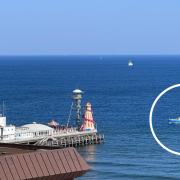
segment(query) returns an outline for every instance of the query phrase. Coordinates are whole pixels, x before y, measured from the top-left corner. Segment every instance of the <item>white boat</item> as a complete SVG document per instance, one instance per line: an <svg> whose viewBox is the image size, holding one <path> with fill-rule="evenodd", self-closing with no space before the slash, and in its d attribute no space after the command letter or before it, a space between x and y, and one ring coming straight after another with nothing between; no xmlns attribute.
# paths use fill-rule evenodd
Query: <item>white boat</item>
<svg viewBox="0 0 180 180"><path fill-rule="evenodd" d="M169 119L169 124L180 124L180 117L172 119Z"/></svg>
<svg viewBox="0 0 180 180"><path fill-rule="evenodd" d="M128 66L131 67L134 65L132 61L130 60L129 59Z"/></svg>

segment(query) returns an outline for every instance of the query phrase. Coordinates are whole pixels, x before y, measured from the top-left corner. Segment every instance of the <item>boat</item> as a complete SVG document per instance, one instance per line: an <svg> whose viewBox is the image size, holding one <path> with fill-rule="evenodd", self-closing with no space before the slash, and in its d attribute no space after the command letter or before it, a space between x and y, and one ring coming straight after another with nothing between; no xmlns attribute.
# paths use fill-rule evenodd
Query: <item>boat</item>
<svg viewBox="0 0 180 180"><path fill-rule="evenodd" d="M180 117L172 119L169 119L169 124L180 124Z"/></svg>
<svg viewBox="0 0 180 180"><path fill-rule="evenodd" d="M50 120L52 121L48 122L48 125L51 127L58 127L59 125L59 123L54 120Z"/></svg>
<svg viewBox="0 0 180 180"><path fill-rule="evenodd" d="M128 66L131 67L134 65L132 61L130 60L129 59Z"/></svg>

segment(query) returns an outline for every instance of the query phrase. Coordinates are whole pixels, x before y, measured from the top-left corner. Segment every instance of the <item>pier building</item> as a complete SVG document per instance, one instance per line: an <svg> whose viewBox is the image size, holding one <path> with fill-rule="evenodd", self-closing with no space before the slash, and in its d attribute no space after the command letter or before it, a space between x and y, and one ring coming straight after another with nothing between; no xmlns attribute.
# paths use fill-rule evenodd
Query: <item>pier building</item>
<svg viewBox="0 0 180 180"><path fill-rule="evenodd" d="M40 146L51 146L62 147L77 146L81 146L91 144L97 144L103 142L104 138L104 135L98 133L93 117L92 106L90 102L86 103L84 113L82 117L81 112L81 107L82 91L78 89L73 91L73 95L71 108L67 124L66 126L60 126L59 123L53 120L45 125L46 124L41 124L34 122L30 124L27 124L17 127L14 125L7 125L6 121L6 117L3 115L0 116L0 143L7 143L32 144ZM70 121L75 121L77 126L70 126ZM76 116L74 120L72 118L72 112L74 109Z"/></svg>

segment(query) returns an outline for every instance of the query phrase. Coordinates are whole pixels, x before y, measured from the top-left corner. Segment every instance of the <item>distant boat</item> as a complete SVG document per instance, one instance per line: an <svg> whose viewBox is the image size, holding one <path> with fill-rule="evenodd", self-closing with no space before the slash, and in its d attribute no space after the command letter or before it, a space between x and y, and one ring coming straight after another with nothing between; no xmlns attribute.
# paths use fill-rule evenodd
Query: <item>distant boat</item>
<svg viewBox="0 0 180 180"><path fill-rule="evenodd" d="M134 65L132 61L130 60L129 59L128 66L131 67Z"/></svg>
<svg viewBox="0 0 180 180"><path fill-rule="evenodd" d="M54 120L52 120L47 124L51 127L55 127L59 126L59 123Z"/></svg>
<svg viewBox="0 0 180 180"><path fill-rule="evenodd" d="M180 124L180 117L173 119L169 119L169 124Z"/></svg>

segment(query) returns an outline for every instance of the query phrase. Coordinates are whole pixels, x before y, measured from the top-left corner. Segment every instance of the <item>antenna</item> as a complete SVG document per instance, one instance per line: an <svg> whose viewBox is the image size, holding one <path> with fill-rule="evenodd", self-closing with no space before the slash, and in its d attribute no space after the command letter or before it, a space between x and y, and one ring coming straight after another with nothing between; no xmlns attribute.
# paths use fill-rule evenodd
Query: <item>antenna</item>
<svg viewBox="0 0 180 180"><path fill-rule="evenodd" d="M5 104L3 100L2 109L2 115L4 118L5 112Z"/></svg>
<svg viewBox="0 0 180 180"><path fill-rule="evenodd" d="M70 120L72 112L73 106L73 102L72 102L69 114L67 123L66 127L70 126L69 125Z"/></svg>

